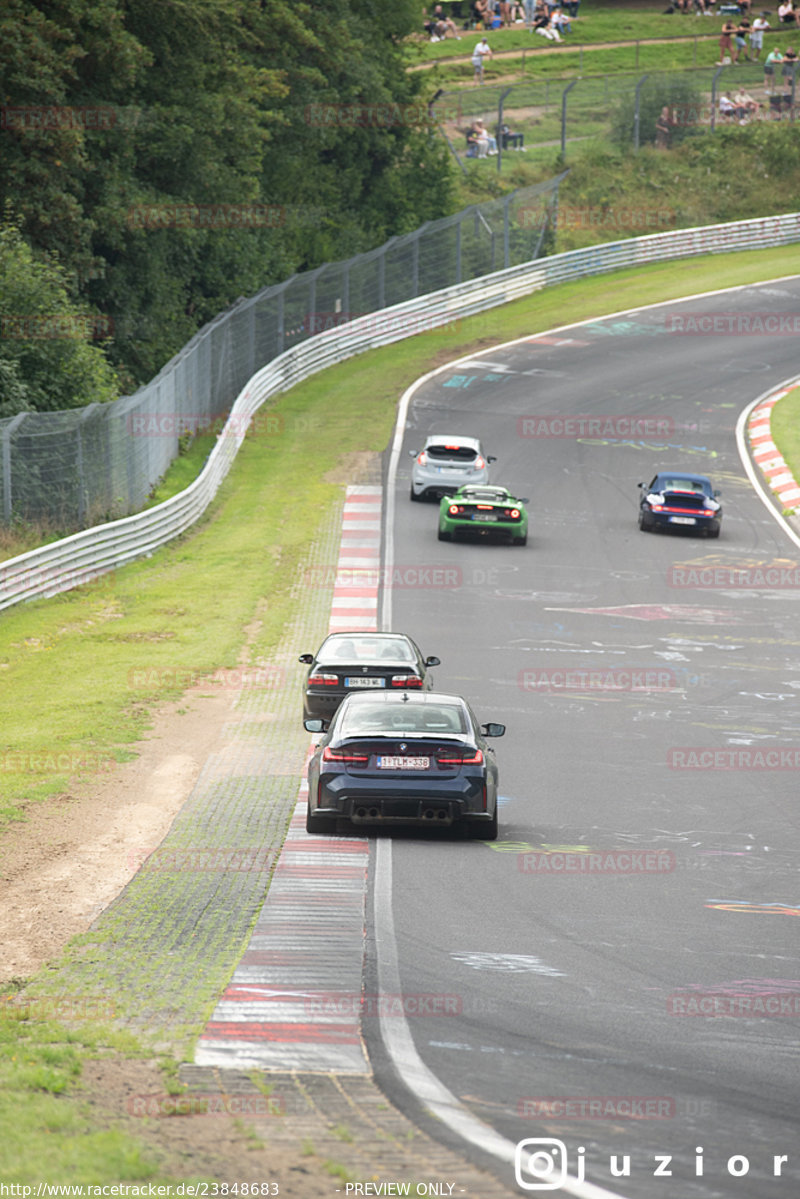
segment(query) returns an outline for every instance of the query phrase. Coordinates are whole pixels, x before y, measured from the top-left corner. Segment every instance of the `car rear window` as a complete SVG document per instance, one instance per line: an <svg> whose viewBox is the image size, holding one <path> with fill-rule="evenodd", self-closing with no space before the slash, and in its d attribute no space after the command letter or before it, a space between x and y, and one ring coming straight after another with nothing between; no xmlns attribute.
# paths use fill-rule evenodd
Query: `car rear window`
<svg viewBox="0 0 800 1199"><path fill-rule="evenodd" d="M402 639L379 639L372 637L343 636L329 639L321 647L317 660L321 663L364 663L386 661L414 662L414 654L408 642Z"/></svg>
<svg viewBox="0 0 800 1199"><path fill-rule="evenodd" d="M474 448L466 446L448 446L444 444L435 444L427 446L425 452L432 458L439 459L443 459L468 463L474 461L478 453Z"/></svg>
<svg viewBox="0 0 800 1199"><path fill-rule="evenodd" d="M417 734L434 736L441 733L462 734L468 732L465 712L461 707L453 704L395 704L360 702L352 705L343 717L340 733L343 737L366 736L385 734Z"/></svg>

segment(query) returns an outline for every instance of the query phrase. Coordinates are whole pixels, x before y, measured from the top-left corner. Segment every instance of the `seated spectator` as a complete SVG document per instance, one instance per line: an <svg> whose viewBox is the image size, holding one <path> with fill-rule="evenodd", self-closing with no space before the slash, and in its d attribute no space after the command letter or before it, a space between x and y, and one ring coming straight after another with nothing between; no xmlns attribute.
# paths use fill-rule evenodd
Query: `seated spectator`
<svg viewBox="0 0 800 1199"><path fill-rule="evenodd" d="M553 28L550 16L545 12L536 14L533 24L534 31L540 34L550 40L561 41L561 35L557 28Z"/></svg>
<svg viewBox="0 0 800 1199"><path fill-rule="evenodd" d="M556 8L551 15L551 26L557 30L562 35L571 32L571 23L568 14L561 8Z"/></svg>
<svg viewBox="0 0 800 1199"><path fill-rule="evenodd" d="M741 124L745 123L758 112L760 105L740 86L734 94L733 98L733 102L736 108L736 116L739 120Z"/></svg>
<svg viewBox="0 0 800 1199"><path fill-rule="evenodd" d="M477 130L473 124L466 132L466 139L467 145L466 158L483 158L487 156L488 152L488 140L480 138Z"/></svg>
<svg viewBox="0 0 800 1199"><path fill-rule="evenodd" d="M460 40L456 25L452 18L446 15L441 4L435 4L433 12L433 19L436 24L436 34L440 40L444 40L448 35Z"/></svg>
<svg viewBox="0 0 800 1199"><path fill-rule="evenodd" d="M796 24L800 23L798 15L793 6L792 0L785 0L778 6L778 13L779 21L784 24Z"/></svg>
<svg viewBox="0 0 800 1199"><path fill-rule="evenodd" d="M472 15L473 27L478 29L491 27L491 14L489 6L489 0L474 0L472 7Z"/></svg>
<svg viewBox="0 0 800 1199"><path fill-rule="evenodd" d="M720 115L727 120L736 118L736 106L728 91L720 97L719 104Z"/></svg>
<svg viewBox="0 0 800 1199"><path fill-rule="evenodd" d="M480 145L485 142L488 154L493 155L497 155L497 142L496 138L489 134L485 127L484 122L480 119L475 119L473 128L476 130ZM484 155L478 155L483 157Z"/></svg>
<svg viewBox="0 0 800 1199"><path fill-rule="evenodd" d="M524 134L517 132L513 132L507 124L503 124L500 129L500 136L502 148L505 150L510 147L519 151L524 151Z"/></svg>

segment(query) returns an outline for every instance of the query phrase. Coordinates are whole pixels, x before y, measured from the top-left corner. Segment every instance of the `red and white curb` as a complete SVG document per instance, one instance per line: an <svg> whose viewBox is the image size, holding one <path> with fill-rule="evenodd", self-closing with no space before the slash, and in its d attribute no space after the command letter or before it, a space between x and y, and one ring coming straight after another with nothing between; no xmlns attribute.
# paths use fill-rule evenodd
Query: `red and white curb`
<svg viewBox="0 0 800 1199"><path fill-rule="evenodd" d="M195 1064L234 1069L295 1070L367 1074L370 1069L360 1032L362 979L369 842L364 838L316 837L306 834L307 781L301 782L297 805L274 873L270 889L242 959L199 1040L195 1053ZM381 487L351 487L347 489L329 631L376 630L380 550L382 491ZM354 569L366 571L367 584L353 578Z"/></svg>
<svg viewBox="0 0 800 1199"><path fill-rule="evenodd" d="M795 510L800 503L800 487L772 439L771 422L773 406L793 389L783 388L764 400L754 408L750 415L748 423L748 432L752 457L780 502L784 510Z"/></svg>

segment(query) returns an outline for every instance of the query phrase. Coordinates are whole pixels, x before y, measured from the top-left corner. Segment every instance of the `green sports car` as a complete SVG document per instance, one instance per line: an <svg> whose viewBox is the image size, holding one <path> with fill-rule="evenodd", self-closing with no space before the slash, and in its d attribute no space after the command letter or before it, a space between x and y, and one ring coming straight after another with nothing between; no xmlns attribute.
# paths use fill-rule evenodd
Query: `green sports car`
<svg viewBox="0 0 800 1199"><path fill-rule="evenodd" d="M510 538L512 544L523 545L527 544L528 518L525 506L527 499L515 498L506 488L488 484L466 484L452 495L442 497L440 504L438 538L442 541L454 540L457 533L467 533L479 536L501 536Z"/></svg>

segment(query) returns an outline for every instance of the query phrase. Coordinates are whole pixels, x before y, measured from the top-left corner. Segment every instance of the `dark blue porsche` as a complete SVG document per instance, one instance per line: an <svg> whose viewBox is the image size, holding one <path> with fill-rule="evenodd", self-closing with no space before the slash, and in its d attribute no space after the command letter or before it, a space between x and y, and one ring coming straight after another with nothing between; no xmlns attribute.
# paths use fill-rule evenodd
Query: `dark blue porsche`
<svg viewBox="0 0 800 1199"><path fill-rule="evenodd" d="M715 490L709 478L698 474L669 471L661 471L647 484L639 482L640 498L638 525L643 532L665 527L683 527L704 533L708 537L717 538L721 532L722 507L718 499L720 492Z"/></svg>
<svg viewBox="0 0 800 1199"><path fill-rule="evenodd" d="M335 833L339 819L367 828L402 826L447 828L458 824L472 837L493 841L498 833L497 801L498 771L493 751L485 739L504 735L505 726L497 723L480 724L463 698L442 693L350 694L329 722L317 717L304 720L307 731L325 733L308 767L309 796L306 828L311 833Z"/></svg>

